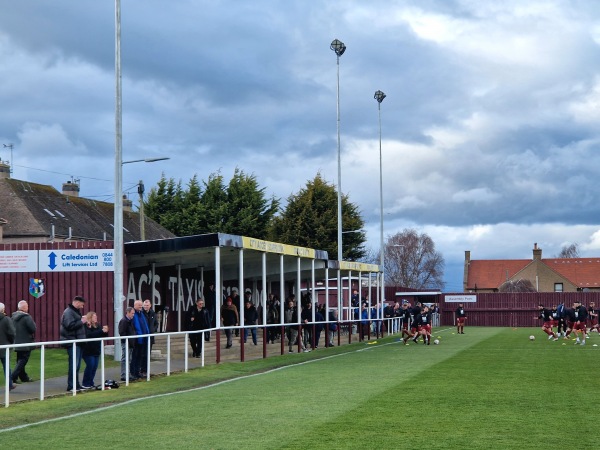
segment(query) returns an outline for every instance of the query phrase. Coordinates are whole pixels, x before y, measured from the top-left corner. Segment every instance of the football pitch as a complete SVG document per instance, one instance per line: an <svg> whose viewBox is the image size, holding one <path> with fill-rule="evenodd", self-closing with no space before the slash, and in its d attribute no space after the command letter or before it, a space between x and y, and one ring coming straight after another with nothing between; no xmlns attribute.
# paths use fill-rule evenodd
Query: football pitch
<svg viewBox="0 0 600 450"><path fill-rule="evenodd" d="M464 335L457 335L452 328L435 329L432 337L440 339L440 345L403 344L393 337L301 354L284 355L258 361L210 366L184 374L153 378L151 382L135 383L126 388L14 405L0 412L0 440L3 448L80 448L333 449L545 449L555 445L595 449L598 441L600 382L597 372L600 359L600 338L595 332L583 347L566 340L550 341L537 329L467 327Z"/></svg>

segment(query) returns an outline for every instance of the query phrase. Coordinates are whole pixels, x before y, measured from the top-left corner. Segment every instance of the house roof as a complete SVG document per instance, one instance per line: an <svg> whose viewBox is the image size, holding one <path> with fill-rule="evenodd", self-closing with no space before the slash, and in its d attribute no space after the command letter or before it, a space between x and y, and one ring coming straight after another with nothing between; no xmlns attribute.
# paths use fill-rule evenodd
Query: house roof
<svg viewBox="0 0 600 450"><path fill-rule="evenodd" d="M113 240L114 204L78 197L64 195L51 186L38 184L14 179L0 179L0 216L8 222L3 225L3 239L51 237L53 224L55 236L62 239L70 235L73 240ZM123 211L123 226L124 242L139 241L141 237L140 230L139 213ZM175 235L149 218L145 218L145 235L148 240L171 238Z"/></svg>
<svg viewBox="0 0 600 450"><path fill-rule="evenodd" d="M553 258L551 259L542 259L542 262L580 288L596 288L600 287L600 258Z"/></svg>
<svg viewBox="0 0 600 450"><path fill-rule="evenodd" d="M517 273L523 269L533 261L529 260L471 260L469 266L467 284L468 288L487 289L496 289L508 279L512 278Z"/></svg>
<svg viewBox="0 0 600 450"><path fill-rule="evenodd" d="M470 260L469 265L467 284L467 289L498 289L506 280L511 278L534 261L530 260ZM600 288L600 258L544 258L538 261L580 288Z"/></svg>

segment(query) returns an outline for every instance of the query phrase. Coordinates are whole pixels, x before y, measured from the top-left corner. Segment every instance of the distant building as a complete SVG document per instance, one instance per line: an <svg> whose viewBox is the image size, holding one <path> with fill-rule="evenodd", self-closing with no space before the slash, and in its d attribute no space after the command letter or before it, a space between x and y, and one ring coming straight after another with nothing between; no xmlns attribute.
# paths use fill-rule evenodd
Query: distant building
<svg viewBox="0 0 600 450"><path fill-rule="evenodd" d="M10 178L10 172L0 167L0 244L76 241L113 241L114 204L79 197L79 184L70 182L64 183L62 193L50 186ZM124 198L123 228L124 242L141 241L140 222L140 215L131 211L131 201ZM171 238L175 235L149 218L145 217L145 239L151 240Z"/></svg>
<svg viewBox="0 0 600 450"><path fill-rule="evenodd" d="M529 283L538 292L566 292L589 291L600 291L600 257L576 258L542 258L542 249L538 247L536 242L533 249L533 257L529 260L472 260L470 251L465 251L463 287L465 292L479 293L500 292L505 283Z"/></svg>

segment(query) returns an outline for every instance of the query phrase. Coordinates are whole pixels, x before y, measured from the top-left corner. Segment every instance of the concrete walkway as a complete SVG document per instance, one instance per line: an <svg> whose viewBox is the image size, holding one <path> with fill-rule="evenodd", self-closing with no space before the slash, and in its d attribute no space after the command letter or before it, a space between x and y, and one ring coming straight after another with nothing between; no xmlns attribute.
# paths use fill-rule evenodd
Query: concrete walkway
<svg viewBox="0 0 600 450"><path fill-rule="evenodd" d="M171 338L171 363L167 368L166 349L166 336L157 335L153 350L153 355L151 359L151 375L163 375L168 373L181 372L185 371L185 351L186 345L183 336ZM249 336L248 343L244 343L243 360L248 361L282 354L281 340L276 340L274 344L267 343L263 348L262 336L259 332L258 339L258 345L253 345ZM40 373L28 373L35 381L16 385L17 387L9 393L10 404L26 401L41 399L41 392ZM65 361L65 376L45 379L43 398L48 398L74 394L66 391L67 385L67 373L68 368ZM238 362L242 360L241 337L234 338L233 348L226 349L226 341L223 335L220 342L220 362ZM213 335L211 341L205 343L204 356L204 365L216 364L216 343ZM120 366L105 369L104 380L111 379L117 381L121 387L125 387L125 382L120 381ZM202 367L202 359L191 357L191 347L187 344L188 354L187 366L189 370ZM5 386L3 383L0 387L0 407L5 406ZM100 385L103 381L100 366L96 372L95 382ZM341 337L341 345L348 344L348 335ZM79 377L81 382L85 365L82 361ZM288 353L287 338L283 350L284 354ZM358 341L358 335L353 335L351 341ZM160 357L155 359L156 350L160 350ZM323 336L321 345L325 344ZM297 345L293 350L297 351ZM324 351L320 349L316 351Z"/></svg>

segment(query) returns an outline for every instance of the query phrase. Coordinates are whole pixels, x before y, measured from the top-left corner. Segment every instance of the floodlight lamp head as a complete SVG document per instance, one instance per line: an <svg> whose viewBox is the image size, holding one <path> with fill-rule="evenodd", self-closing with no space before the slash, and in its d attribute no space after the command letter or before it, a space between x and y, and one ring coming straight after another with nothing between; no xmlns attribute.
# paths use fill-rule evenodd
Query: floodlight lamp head
<svg viewBox="0 0 600 450"><path fill-rule="evenodd" d="M384 93L380 90L379 90L375 92L374 97L377 101L379 103L380 103L385 99L386 95L385 93Z"/></svg>
<svg viewBox="0 0 600 450"><path fill-rule="evenodd" d="M334 39L330 45L330 49L334 51L338 57L343 55L346 49L346 47L344 43L337 39Z"/></svg>

